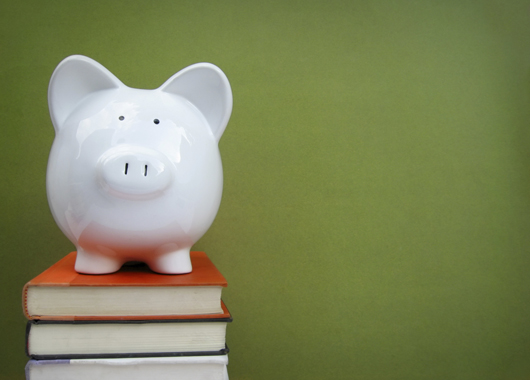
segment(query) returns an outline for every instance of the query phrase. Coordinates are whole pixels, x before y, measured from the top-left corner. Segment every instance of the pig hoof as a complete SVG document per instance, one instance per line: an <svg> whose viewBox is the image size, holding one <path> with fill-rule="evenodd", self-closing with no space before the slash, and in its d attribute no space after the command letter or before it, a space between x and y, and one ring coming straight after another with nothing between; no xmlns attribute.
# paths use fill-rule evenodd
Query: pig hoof
<svg viewBox="0 0 530 380"><path fill-rule="evenodd" d="M80 273L91 274L105 274L112 273L118 271L121 267L123 263L111 257L104 255L96 253L90 253L82 249L78 248L76 260L75 265L75 270Z"/></svg>
<svg viewBox="0 0 530 380"><path fill-rule="evenodd" d="M160 256L155 260L149 263L148 264L151 269L156 272L166 274L183 274L192 272L192 267L190 259L190 250L191 249L187 248L164 254Z"/></svg>

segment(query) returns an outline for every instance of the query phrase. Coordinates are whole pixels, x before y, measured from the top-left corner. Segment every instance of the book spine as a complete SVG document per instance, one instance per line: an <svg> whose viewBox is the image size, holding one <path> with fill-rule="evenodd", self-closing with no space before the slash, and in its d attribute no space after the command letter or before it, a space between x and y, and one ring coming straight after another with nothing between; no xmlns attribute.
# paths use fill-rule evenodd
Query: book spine
<svg viewBox="0 0 530 380"><path fill-rule="evenodd" d="M28 321L26 325L25 340L25 350L26 356L30 357L31 358L29 346L29 336L32 324L31 321Z"/></svg>
<svg viewBox="0 0 530 380"><path fill-rule="evenodd" d="M32 319L31 318L28 311L27 297L28 289L28 284L26 283L23 288L22 297L23 312L25 317L28 319Z"/></svg>

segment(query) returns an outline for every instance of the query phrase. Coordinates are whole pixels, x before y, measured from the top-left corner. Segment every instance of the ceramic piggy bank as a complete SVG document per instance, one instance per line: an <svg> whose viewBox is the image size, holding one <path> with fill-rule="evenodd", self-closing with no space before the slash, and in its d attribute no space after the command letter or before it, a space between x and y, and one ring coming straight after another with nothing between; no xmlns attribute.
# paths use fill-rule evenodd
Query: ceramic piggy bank
<svg viewBox="0 0 530 380"><path fill-rule="evenodd" d="M221 200L223 177L218 142L228 122L232 108L232 95L229 83L223 72L213 64L201 63L189 66L171 77L158 89L146 90L127 87L102 65L85 56L70 56L60 63L52 75L48 93L50 113L56 134L49 158L47 173L47 194L52 213L59 227L77 248L76 271L89 274L100 274L115 272L127 261L144 261L153 271L170 274L188 273L192 270L189 254L190 248L209 228L217 213Z"/></svg>

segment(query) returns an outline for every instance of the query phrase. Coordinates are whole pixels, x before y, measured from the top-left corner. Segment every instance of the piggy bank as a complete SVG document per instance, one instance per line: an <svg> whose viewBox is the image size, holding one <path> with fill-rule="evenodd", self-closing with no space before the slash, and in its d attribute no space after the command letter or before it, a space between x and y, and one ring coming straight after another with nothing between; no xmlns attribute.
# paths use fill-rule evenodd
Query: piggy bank
<svg viewBox="0 0 530 380"><path fill-rule="evenodd" d="M176 73L157 89L151 90L129 88L95 60L82 56L69 56L58 65L51 78L48 93L49 107L55 133L47 168L47 192L50 208L56 223L77 248L76 271L89 274L103 274L117 271L126 261L143 261L155 272L171 274L188 273L192 271L189 253L191 247L208 229L216 216L221 200L223 182L222 167L218 143L228 122L232 108L232 92L227 78L219 68L209 63L194 64Z"/></svg>

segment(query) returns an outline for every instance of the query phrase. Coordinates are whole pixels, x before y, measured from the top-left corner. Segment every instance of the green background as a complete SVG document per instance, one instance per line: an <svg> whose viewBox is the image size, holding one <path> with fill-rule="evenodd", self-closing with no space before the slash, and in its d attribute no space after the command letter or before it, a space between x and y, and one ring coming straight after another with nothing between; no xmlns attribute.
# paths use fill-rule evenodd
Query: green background
<svg viewBox="0 0 530 380"><path fill-rule="evenodd" d="M223 200L215 223L194 249L205 250L229 281L223 296L234 318L227 335L230 352L230 380L287 379L530 379L530 1L369 1L365 0L269 1L111 1L53 1L19 0L0 3L1 217L1 266L0 379L23 379L25 322L21 306L22 285L74 248L54 223L48 208L45 189L46 162L54 134L47 108L47 85L55 66L69 54L84 54L100 62L130 87L157 88L178 69L203 60L220 66L231 82L234 98L233 115L220 144L225 173Z"/></svg>

